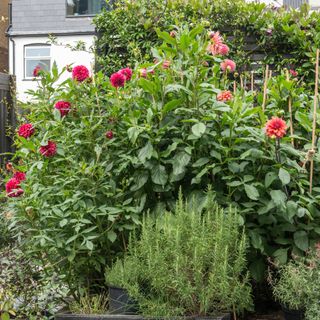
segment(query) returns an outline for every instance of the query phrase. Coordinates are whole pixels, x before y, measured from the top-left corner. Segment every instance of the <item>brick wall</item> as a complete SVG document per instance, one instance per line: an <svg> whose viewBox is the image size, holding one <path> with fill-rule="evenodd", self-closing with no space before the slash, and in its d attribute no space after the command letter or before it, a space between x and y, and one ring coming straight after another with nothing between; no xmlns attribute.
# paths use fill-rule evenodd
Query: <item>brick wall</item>
<svg viewBox="0 0 320 320"><path fill-rule="evenodd" d="M2 22L1 17L8 17L8 4L9 0L0 0L0 72L4 72L8 70L8 39L5 34L8 26L8 19L7 21L3 21Z"/></svg>

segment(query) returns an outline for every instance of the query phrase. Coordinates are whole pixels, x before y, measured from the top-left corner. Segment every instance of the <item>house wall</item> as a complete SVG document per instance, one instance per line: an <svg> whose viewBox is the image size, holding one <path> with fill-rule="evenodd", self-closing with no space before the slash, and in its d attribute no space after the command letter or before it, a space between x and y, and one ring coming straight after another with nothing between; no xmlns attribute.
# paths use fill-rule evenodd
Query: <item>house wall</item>
<svg viewBox="0 0 320 320"><path fill-rule="evenodd" d="M37 87L37 81L24 78L24 46L32 44L46 44L49 38L45 37L34 37L14 37L13 39L14 43L10 42L10 52L15 52L15 54L10 54L10 69L11 73L15 73L16 79L17 96L18 100L25 101L29 98L25 92L28 90L35 90ZM64 46L67 44L74 44L80 40L86 43L87 49L94 44L94 35L89 35L75 36L69 35L71 36L58 36L57 41L60 45L51 45L51 65L55 61L59 69L60 70L67 65L72 64L77 65L79 64L87 66L90 70L92 65L94 62L94 55L91 53L80 51L72 51ZM66 72L61 79L61 82L70 77L70 73Z"/></svg>
<svg viewBox="0 0 320 320"><path fill-rule="evenodd" d="M3 17L6 19L8 18L8 1L10 0L0 0L0 68L0 72L6 72L8 69L8 40L6 36L6 31L8 27L8 20L2 20L1 18Z"/></svg>
<svg viewBox="0 0 320 320"><path fill-rule="evenodd" d="M94 32L94 27L92 24L92 19L89 17L66 17L66 0L12 0L12 28L10 31L10 35L45 34L51 33L90 32Z"/></svg>

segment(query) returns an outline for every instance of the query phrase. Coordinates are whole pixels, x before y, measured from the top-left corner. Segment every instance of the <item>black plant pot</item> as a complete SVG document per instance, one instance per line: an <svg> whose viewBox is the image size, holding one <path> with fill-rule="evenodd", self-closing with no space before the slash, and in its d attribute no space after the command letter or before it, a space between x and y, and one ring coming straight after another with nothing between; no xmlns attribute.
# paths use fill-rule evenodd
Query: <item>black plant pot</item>
<svg viewBox="0 0 320 320"><path fill-rule="evenodd" d="M60 313L62 314L58 314L55 316L55 320L143 320L143 318L139 316L131 315L88 315L70 314L66 314Z"/></svg>
<svg viewBox="0 0 320 320"><path fill-rule="evenodd" d="M231 314L222 314L224 315L205 317L207 316L195 317L194 320L231 320Z"/></svg>
<svg viewBox="0 0 320 320"><path fill-rule="evenodd" d="M137 307L137 303L129 296L127 291L124 289L112 286L109 286L109 309L111 314L120 315L133 315L137 314L138 309Z"/></svg>
<svg viewBox="0 0 320 320"><path fill-rule="evenodd" d="M284 306L282 306L282 308L284 315L285 320L304 320L305 318L305 312L302 310L293 310L289 309Z"/></svg>

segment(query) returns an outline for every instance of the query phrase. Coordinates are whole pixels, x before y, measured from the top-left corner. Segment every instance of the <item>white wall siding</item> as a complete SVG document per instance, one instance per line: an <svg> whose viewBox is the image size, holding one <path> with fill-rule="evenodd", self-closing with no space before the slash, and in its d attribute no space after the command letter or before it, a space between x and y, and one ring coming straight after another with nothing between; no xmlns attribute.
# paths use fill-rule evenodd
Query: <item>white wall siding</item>
<svg viewBox="0 0 320 320"><path fill-rule="evenodd" d="M10 73L15 74L16 78L17 96L18 100L25 101L29 99L25 91L31 89L37 89L37 81L27 80L24 77L24 46L32 44L46 44L49 38L45 37L14 37L15 48L13 51L13 42L10 43ZM94 55L90 53L86 52L73 51L63 46L51 45L51 63L56 62L60 71L65 65L72 64L76 65L79 64L87 66L91 70L92 63L94 63ZM88 48L94 44L94 36L87 35L85 36L63 36L57 37L58 43L69 44L73 44L80 40L85 42ZM67 72L62 80L64 80L71 75ZM15 52L15 57L14 59L13 52Z"/></svg>

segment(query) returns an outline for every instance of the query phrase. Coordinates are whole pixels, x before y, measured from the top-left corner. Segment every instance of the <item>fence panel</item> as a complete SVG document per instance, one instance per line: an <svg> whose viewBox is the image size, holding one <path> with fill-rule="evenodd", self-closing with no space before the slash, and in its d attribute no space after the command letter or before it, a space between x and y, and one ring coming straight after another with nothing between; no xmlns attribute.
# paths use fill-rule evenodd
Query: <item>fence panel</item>
<svg viewBox="0 0 320 320"><path fill-rule="evenodd" d="M9 75L0 73L0 164L2 164L8 157L5 153L13 152L12 137L12 133L15 127L16 121L14 104L13 93L13 87L14 83L13 78Z"/></svg>

